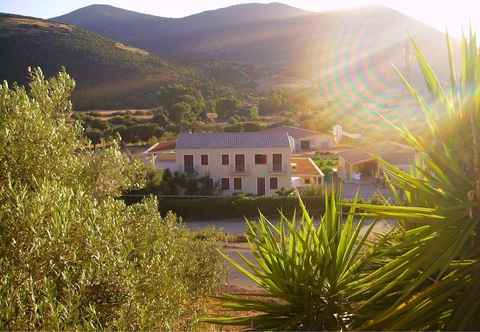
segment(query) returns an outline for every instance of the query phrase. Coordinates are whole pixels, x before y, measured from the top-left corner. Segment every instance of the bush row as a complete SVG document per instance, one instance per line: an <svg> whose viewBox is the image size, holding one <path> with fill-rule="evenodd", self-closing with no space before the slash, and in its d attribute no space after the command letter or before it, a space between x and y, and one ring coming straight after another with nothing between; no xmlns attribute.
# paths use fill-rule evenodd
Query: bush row
<svg viewBox="0 0 480 332"><path fill-rule="evenodd" d="M299 211L299 202L298 198L294 196L282 197L220 197L198 198L167 198L159 196L158 199L160 212L163 216L170 211L187 220L210 220L236 218L241 218L245 217L250 218L259 216L259 211L266 216L273 217L278 217L280 212L290 217L295 211ZM324 205L324 200L320 197L304 197L303 201L309 211L315 216L321 215ZM142 196L124 196L123 198L127 204L131 204L136 203L142 200Z"/></svg>

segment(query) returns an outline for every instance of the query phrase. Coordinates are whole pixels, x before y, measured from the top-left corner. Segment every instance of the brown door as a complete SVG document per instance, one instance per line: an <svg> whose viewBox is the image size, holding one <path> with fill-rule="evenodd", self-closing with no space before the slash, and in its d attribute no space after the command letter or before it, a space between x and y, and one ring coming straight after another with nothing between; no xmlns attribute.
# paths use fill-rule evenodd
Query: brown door
<svg viewBox="0 0 480 332"><path fill-rule="evenodd" d="M257 195L261 196L265 195L265 178L257 178Z"/></svg>
<svg viewBox="0 0 480 332"><path fill-rule="evenodd" d="M190 173L194 171L194 168L193 155L184 155L184 170L185 172Z"/></svg>
<svg viewBox="0 0 480 332"><path fill-rule="evenodd" d="M245 155L241 154L237 154L236 156L235 154L235 171L238 172L244 172L245 170Z"/></svg>
<svg viewBox="0 0 480 332"><path fill-rule="evenodd" d="M282 154L273 154L273 171L281 172L282 170Z"/></svg>

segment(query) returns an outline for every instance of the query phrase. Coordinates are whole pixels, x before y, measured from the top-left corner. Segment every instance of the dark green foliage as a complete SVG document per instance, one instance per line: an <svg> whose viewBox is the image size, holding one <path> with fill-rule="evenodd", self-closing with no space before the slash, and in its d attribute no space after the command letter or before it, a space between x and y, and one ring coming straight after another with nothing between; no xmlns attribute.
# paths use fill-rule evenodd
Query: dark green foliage
<svg viewBox="0 0 480 332"><path fill-rule="evenodd" d="M272 92L260 100L258 108L258 112L262 115L269 115L281 113L281 112L290 110L293 106L287 96L286 92L280 91L272 91Z"/></svg>
<svg viewBox="0 0 480 332"><path fill-rule="evenodd" d="M192 110L191 106L185 102L180 102L173 105L170 111L170 120L174 123L178 125L179 131L185 130L189 128L193 125L196 120L196 114Z"/></svg>
<svg viewBox="0 0 480 332"><path fill-rule="evenodd" d="M252 106L249 110L249 116L251 120L257 120L259 117L258 107L254 106Z"/></svg>
<svg viewBox="0 0 480 332"><path fill-rule="evenodd" d="M159 209L162 214L171 211L188 220L213 220L233 218L236 219L244 217L254 217L258 215L259 211L268 216L277 217L280 211L290 216L300 208L298 200L295 196L281 197L264 197L234 196L231 197L189 198L159 198ZM313 215L319 216L323 210L324 200L320 197L309 197L304 199L306 205ZM136 202L141 201L142 197L126 196L122 198L129 204Z"/></svg>
<svg viewBox="0 0 480 332"><path fill-rule="evenodd" d="M103 133L102 131L96 128L87 128L85 131L85 135L90 141L94 146L99 144L101 143L103 138L104 138Z"/></svg>
<svg viewBox="0 0 480 332"><path fill-rule="evenodd" d="M169 169L162 171L151 169L147 173L145 187L141 189L130 191L125 194L128 198L129 195L147 195L151 194L160 195L176 195L199 196L212 196L219 193L219 185L212 180L209 176L199 176L195 173L191 173L174 172L173 175Z"/></svg>
<svg viewBox="0 0 480 332"><path fill-rule="evenodd" d="M150 123L141 123L130 126L123 126L121 125L113 127L110 132L112 134L118 133L124 142L145 142L154 137L162 137L163 131L158 125Z"/></svg>
<svg viewBox="0 0 480 332"><path fill-rule="evenodd" d="M266 126L262 124L255 122L240 122L232 124L227 125L222 129L226 132L254 132L262 130L266 128Z"/></svg>
<svg viewBox="0 0 480 332"><path fill-rule="evenodd" d="M312 159L315 163L321 170L324 174L325 176L329 176L333 173L334 169L338 169L338 158L336 155L332 154L317 154L312 157Z"/></svg>
<svg viewBox="0 0 480 332"><path fill-rule="evenodd" d="M164 133L167 128L158 124L157 122L152 122L148 119L135 118L134 116L122 114L115 116L109 119L102 119L90 114L82 113L76 113L73 117L79 120L82 125L85 129L85 135L93 144L97 144L104 140L108 140L119 137L124 143L147 142L153 138L160 138Z"/></svg>
<svg viewBox="0 0 480 332"><path fill-rule="evenodd" d="M29 88L17 87L11 88L4 82L0 88L0 330L189 330L194 328L198 315L203 312L207 296L218 289L222 279L223 264L216 250L216 239L206 236L200 238L183 228L174 215L159 216L156 200L150 198L141 204L127 205L113 198L128 188L137 188L142 185L143 165L131 161L119 151L117 144L111 144L111 148L93 151L82 135L81 127L71 117L70 95L75 83L64 71L47 81L40 70L34 70Z"/></svg>
<svg viewBox="0 0 480 332"><path fill-rule="evenodd" d="M245 88L255 88L256 85L251 76L248 70L247 66L229 62L214 61L198 65L200 70L204 75L224 84L231 84Z"/></svg>
<svg viewBox="0 0 480 332"><path fill-rule="evenodd" d="M283 197L294 196L295 194L295 189L290 189L288 190L284 188L282 188L276 192L277 195ZM320 195L316 195L314 196L320 197L322 196ZM313 196L315 195L311 195Z"/></svg>
<svg viewBox="0 0 480 332"><path fill-rule="evenodd" d="M233 97L224 97L217 100L216 103L215 109L216 113L220 115L222 119L228 119L235 115L237 115L238 109L239 111L240 104L239 100Z"/></svg>

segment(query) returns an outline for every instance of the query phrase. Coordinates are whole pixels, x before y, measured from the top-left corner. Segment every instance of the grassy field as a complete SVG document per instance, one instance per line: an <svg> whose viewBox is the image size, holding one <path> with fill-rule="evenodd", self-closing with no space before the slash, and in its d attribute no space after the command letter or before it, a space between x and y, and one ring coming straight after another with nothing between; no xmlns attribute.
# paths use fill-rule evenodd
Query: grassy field
<svg viewBox="0 0 480 332"><path fill-rule="evenodd" d="M150 109L123 109L121 110L94 110L84 111L81 113L97 118L101 120L109 120L115 117L128 115L135 119L142 120L151 120L153 117L153 111Z"/></svg>

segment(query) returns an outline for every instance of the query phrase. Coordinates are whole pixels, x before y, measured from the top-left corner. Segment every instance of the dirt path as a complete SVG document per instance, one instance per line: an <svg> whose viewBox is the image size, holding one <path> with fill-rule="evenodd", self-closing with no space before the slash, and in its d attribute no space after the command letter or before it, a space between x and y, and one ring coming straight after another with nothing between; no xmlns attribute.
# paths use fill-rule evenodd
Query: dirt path
<svg viewBox="0 0 480 332"><path fill-rule="evenodd" d="M225 262L227 269L228 276L227 277L227 288L229 292L238 294L239 293L257 293L261 290L255 283L246 277L236 269L229 263ZM244 265L243 261L239 255L239 253L249 260L253 260L253 255L247 243L242 243L238 244L228 244L224 246L223 252L233 259L238 263Z"/></svg>

